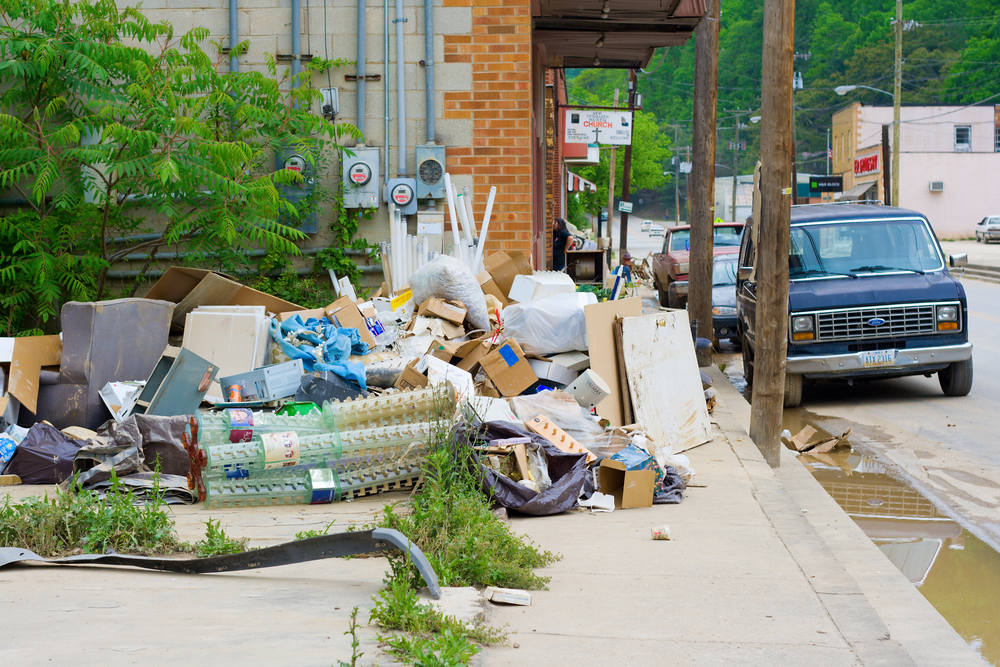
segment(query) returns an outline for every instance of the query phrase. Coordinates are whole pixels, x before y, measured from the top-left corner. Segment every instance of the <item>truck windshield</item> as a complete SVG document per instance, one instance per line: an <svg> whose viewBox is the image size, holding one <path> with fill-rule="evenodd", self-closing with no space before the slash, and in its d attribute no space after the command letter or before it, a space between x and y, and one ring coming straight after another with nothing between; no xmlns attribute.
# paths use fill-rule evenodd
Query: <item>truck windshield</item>
<svg viewBox="0 0 1000 667"><path fill-rule="evenodd" d="M736 226L715 226L713 233L713 245L716 247L739 247L741 242L742 233L744 228ZM678 230L671 233L669 251L690 251L690 230Z"/></svg>
<svg viewBox="0 0 1000 667"><path fill-rule="evenodd" d="M832 276L848 276L855 277L859 274L886 273L903 271L921 273L942 268L943 262L936 243L923 220L887 220L856 222L833 222L792 226L789 255L789 278L798 278Z"/></svg>

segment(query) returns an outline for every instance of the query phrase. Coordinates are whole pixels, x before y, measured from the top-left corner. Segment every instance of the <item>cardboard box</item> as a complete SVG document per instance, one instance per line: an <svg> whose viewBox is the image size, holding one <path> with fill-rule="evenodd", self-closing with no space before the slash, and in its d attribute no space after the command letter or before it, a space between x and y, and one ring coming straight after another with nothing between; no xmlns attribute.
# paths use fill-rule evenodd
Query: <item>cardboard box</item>
<svg viewBox="0 0 1000 667"><path fill-rule="evenodd" d="M523 303L559 294L575 293L576 287L571 278L564 273L553 271L540 271L529 275L518 275L514 277L508 296L511 301Z"/></svg>
<svg viewBox="0 0 1000 667"><path fill-rule="evenodd" d="M590 368L590 358L587 354L580 352L567 352L546 357L551 361L570 370L581 372Z"/></svg>
<svg viewBox="0 0 1000 667"><path fill-rule="evenodd" d="M485 259L484 264L486 271L494 281L505 299L510 292L515 276L520 274L529 275L533 273L530 262L526 256L520 251L494 253Z"/></svg>
<svg viewBox="0 0 1000 667"><path fill-rule="evenodd" d="M477 279L485 295L490 295L496 298L499 302L501 307L505 307L509 305L507 297L500 289L496 282L488 272L486 271L478 275Z"/></svg>
<svg viewBox="0 0 1000 667"><path fill-rule="evenodd" d="M173 325L178 328L183 328L186 315L196 307L206 305L229 305L262 306L270 313L278 313L303 310L301 306L244 286L227 276L204 269L170 267L146 294L145 298L169 301L176 304L172 318Z"/></svg>
<svg viewBox="0 0 1000 667"><path fill-rule="evenodd" d="M449 301L435 297L430 297L421 303L417 311L417 316L435 316L453 323L457 325L462 325L466 316L467 310L462 302L456 301Z"/></svg>
<svg viewBox="0 0 1000 667"><path fill-rule="evenodd" d="M324 311L330 321L342 328L355 328L359 331L361 340L368 344L369 348L375 347L375 340L368 328L367 323L356 303L349 296L344 296L326 307Z"/></svg>
<svg viewBox="0 0 1000 667"><path fill-rule="evenodd" d="M477 368L485 357L495 349L496 345L491 342L491 336L487 334L472 342L476 344L466 351L463 346L463 354L460 361L456 365L461 369L474 373Z"/></svg>
<svg viewBox="0 0 1000 667"><path fill-rule="evenodd" d="M524 355L520 345L512 339L502 343L499 347L488 354L481 361L484 372L493 382L502 395L506 397L516 396L534 384L538 379Z"/></svg>
<svg viewBox="0 0 1000 667"><path fill-rule="evenodd" d="M626 470L626 463L608 458L603 458L600 463L598 471L598 481L601 492L613 496L615 500L615 508L622 509L648 507L652 506L653 495L655 482L655 473L650 470Z"/></svg>
<svg viewBox="0 0 1000 667"><path fill-rule="evenodd" d="M405 366L402 372L395 383L393 387L406 390L422 388L427 386L428 382L428 378L423 374L416 370L415 366L419 360L415 359Z"/></svg>
<svg viewBox="0 0 1000 667"><path fill-rule="evenodd" d="M21 404L34 414L37 409L37 402L40 372L43 368L61 365L62 341L59 335L12 338L0 338L0 363L8 380L5 395L0 398L0 415L7 415L13 417L12 424L17 422L17 409Z"/></svg>
<svg viewBox="0 0 1000 667"><path fill-rule="evenodd" d="M465 333L464 327L439 318L431 317L414 316L410 321L405 330L416 335L426 331L435 337L450 340L463 337Z"/></svg>
<svg viewBox="0 0 1000 667"><path fill-rule="evenodd" d="M579 372L571 370L547 359L528 359L529 363L533 371L537 376L539 380L546 380L558 384L567 385L573 382L579 376Z"/></svg>
<svg viewBox="0 0 1000 667"><path fill-rule="evenodd" d="M303 310L282 312L277 314L277 318L279 322L283 322L296 315L300 316L303 323L311 318L320 319L326 319L326 312L324 308L318 308L320 309Z"/></svg>

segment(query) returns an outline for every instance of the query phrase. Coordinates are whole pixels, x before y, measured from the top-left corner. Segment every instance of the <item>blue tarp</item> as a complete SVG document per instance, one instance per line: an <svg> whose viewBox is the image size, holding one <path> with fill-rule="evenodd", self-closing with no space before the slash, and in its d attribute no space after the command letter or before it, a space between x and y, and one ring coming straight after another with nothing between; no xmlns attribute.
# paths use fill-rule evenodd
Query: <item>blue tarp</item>
<svg viewBox="0 0 1000 667"><path fill-rule="evenodd" d="M271 334L273 339L279 343L284 353L292 359L301 359L306 372L319 371L331 371L342 377L356 382L363 389L367 389L365 368L361 363L349 361L348 357L352 354L363 355L368 353L368 345L360 339L360 332L354 328L337 328L326 318L310 318L303 322L300 315L295 315L280 323L274 318L271 323ZM299 345L293 345L288 338L299 341Z"/></svg>

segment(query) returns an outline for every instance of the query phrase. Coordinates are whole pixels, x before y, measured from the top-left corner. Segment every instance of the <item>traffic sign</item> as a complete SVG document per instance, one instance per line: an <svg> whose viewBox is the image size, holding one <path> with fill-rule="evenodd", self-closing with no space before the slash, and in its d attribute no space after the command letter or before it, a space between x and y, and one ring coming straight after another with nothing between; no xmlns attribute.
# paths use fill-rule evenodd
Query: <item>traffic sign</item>
<svg viewBox="0 0 1000 667"><path fill-rule="evenodd" d="M633 209L633 202L619 201L618 205L618 209L620 212L631 213Z"/></svg>

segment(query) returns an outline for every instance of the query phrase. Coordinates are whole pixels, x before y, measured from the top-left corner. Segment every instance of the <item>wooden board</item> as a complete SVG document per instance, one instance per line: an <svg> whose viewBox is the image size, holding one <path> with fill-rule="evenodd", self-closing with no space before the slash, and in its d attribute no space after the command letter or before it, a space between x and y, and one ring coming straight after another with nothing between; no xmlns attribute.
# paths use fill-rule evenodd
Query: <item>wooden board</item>
<svg viewBox="0 0 1000 667"><path fill-rule="evenodd" d="M622 323L623 343L628 380L634 407L636 422L645 428L657 446L670 445L676 454L711 440L711 428L688 319L686 311L654 313L625 319Z"/></svg>
<svg viewBox="0 0 1000 667"><path fill-rule="evenodd" d="M586 326L591 368L609 387L611 394L597 405L597 412L600 417L608 419L612 426L624 426L617 354L615 348L613 327L616 317L632 317L641 315L642 309L641 298L635 297L585 306Z"/></svg>
<svg viewBox="0 0 1000 667"><path fill-rule="evenodd" d="M634 422L634 413L628 381L620 381L628 376L625 364L625 359L623 343L622 324L623 318L620 317L615 319L614 328L615 348L617 357L618 367L618 375L621 387L621 394L623 421L626 425Z"/></svg>

